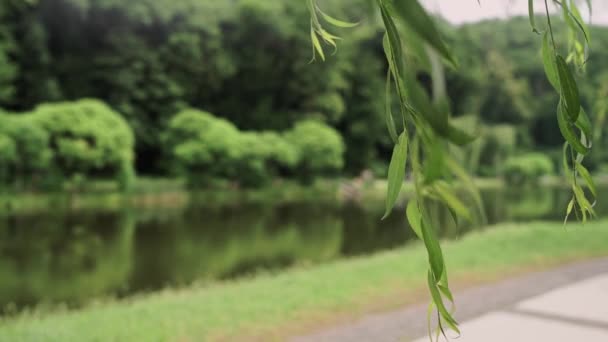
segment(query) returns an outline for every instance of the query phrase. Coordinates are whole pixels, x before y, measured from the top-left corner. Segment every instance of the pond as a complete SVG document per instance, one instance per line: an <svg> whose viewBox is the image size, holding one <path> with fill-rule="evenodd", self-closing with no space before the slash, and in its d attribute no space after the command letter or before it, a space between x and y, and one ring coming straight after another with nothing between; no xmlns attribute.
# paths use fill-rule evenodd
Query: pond
<svg viewBox="0 0 608 342"><path fill-rule="evenodd" d="M338 204L332 200L283 201L276 203L265 201L238 201L231 204L220 204L192 195L188 201L119 206L112 209L71 209L66 205L50 205L47 209L0 216L0 306L6 315L24 308L43 304L64 303L69 306L76 306L99 297L124 297L132 294L201 282L228 279L263 270L277 271L291 265L320 263L340 258L368 254L401 246L414 239L413 233L407 228L402 209L381 222L382 205ZM571 193L566 189L551 187L531 187L526 189L500 188L481 191L489 225L505 221L562 220ZM472 229L491 229L469 224L455 225L445 210L437 210L433 213L438 219L442 238L459 238ZM608 213L607 201L599 201L598 213Z"/></svg>

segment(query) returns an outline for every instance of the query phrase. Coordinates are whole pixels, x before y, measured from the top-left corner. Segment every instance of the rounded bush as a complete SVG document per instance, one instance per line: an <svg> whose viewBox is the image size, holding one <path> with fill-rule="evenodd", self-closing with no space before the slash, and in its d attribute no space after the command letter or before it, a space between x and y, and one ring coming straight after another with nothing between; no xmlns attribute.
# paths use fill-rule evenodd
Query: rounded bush
<svg viewBox="0 0 608 342"><path fill-rule="evenodd" d="M166 143L170 146L175 167L177 172L186 175L192 185L207 185L216 179L233 179L238 173L237 166L245 154L240 133L236 127L229 122L215 117L209 113L192 109L187 109L175 115L169 123L168 129L165 139Z"/></svg>
<svg viewBox="0 0 608 342"><path fill-rule="evenodd" d="M297 123L290 132L285 133L286 140L294 146L298 152L299 156L298 172L300 176L306 179L318 175L324 175L333 174L342 170L344 163L344 158L345 146L342 138L338 131L323 123L311 120L308 120Z"/></svg>
<svg viewBox="0 0 608 342"><path fill-rule="evenodd" d="M555 171L553 162L550 157L540 153L530 153L522 155L511 157L507 159L504 165L504 176L508 183L513 184L519 184L537 181L540 177L548 175L553 175Z"/></svg>
<svg viewBox="0 0 608 342"><path fill-rule="evenodd" d="M133 167L135 142L133 132L121 115L114 111L102 102L95 100L86 99L81 101L47 104L40 105L32 112L32 118L48 135L49 143L52 153L52 167L60 173L63 177L68 178L80 175L111 176L118 180L123 188L127 188L134 175Z"/></svg>

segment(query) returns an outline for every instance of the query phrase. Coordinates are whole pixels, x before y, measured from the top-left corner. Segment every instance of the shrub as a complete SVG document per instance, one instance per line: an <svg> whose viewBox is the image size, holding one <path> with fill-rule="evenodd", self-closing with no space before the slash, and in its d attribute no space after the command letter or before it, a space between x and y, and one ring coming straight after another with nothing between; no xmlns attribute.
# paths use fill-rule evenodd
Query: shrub
<svg viewBox="0 0 608 342"><path fill-rule="evenodd" d="M240 140L240 133L236 127L226 120L217 118L206 112L192 109L188 109L179 113L170 121L165 139L166 143L170 146L175 167L177 172L186 175L191 185L208 185L216 179L234 179L238 174L237 166L244 155L244 150Z"/></svg>
<svg viewBox="0 0 608 342"><path fill-rule="evenodd" d="M49 144L49 137L47 132L33 120L33 115L29 114L12 115L6 114L0 114L0 134L10 138L13 143L16 155L10 163L3 159L5 174L7 181L17 181L30 184L35 182L33 178L43 176L49 167L52 154Z"/></svg>
<svg viewBox="0 0 608 342"><path fill-rule="evenodd" d="M519 184L536 181L542 176L554 174L555 171L553 163L550 157L540 153L528 153L523 155L511 157L507 159L504 165L504 176L508 183L513 184Z"/></svg>
<svg viewBox="0 0 608 342"><path fill-rule="evenodd" d="M315 175L327 175L334 174L342 169L344 165L344 156L345 147L341 135L334 129L320 122L308 120L297 123L292 130L285 134L285 139L295 147L299 155L298 174L303 181L310 181Z"/></svg>
<svg viewBox="0 0 608 342"><path fill-rule="evenodd" d="M290 131L283 135L273 132L242 132L229 122L206 112L193 109L188 109L177 114L170 122L165 138L165 143L170 146L174 169L177 173L186 176L192 186L209 186L220 180L237 181L241 186L256 187L266 184L275 177L293 175L297 172L299 176L308 180L318 175L331 173L340 170L343 166L344 145L340 136L335 130L321 123L310 121L299 123Z"/></svg>
<svg viewBox="0 0 608 342"><path fill-rule="evenodd" d="M43 104L36 108L32 114L32 119L49 135L49 145L52 151L51 169L57 170L63 178L71 178L81 175L110 176L117 180L122 188L127 188L133 179L134 139L133 132L124 119L117 113L100 101L87 99L74 102Z"/></svg>

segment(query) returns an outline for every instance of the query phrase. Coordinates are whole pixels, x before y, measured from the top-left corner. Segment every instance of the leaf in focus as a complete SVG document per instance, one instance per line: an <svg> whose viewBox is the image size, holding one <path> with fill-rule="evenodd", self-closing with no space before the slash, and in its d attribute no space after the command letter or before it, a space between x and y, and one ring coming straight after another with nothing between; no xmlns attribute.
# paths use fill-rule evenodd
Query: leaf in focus
<svg viewBox="0 0 608 342"><path fill-rule="evenodd" d="M421 227L422 223L422 217L419 210L417 201L413 199L408 202L406 211L406 215L411 228L420 240L423 240L422 229Z"/></svg>
<svg viewBox="0 0 608 342"><path fill-rule="evenodd" d="M388 172L388 187L386 201L386 210L383 219L387 217L391 212L395 204L401 190L404 181L408 147L408 138L405 131L399 136L398 144L394 148L393 153Z"/></svg>
<svg viewBox="0 0 608 342"><path fill-rule="evenodd" d="M585 155L590 151L586 146L582 144L579 137L576 134L573 128L571 123L569 121L569 117L563 104L562 101L560 101L557 112L558 124L560 131L562 135L566 140L574 149L578 153Z"/></svg>
<svg viewBox="0 0 608 342"><path fill-rule="evenodd" d="M424 216L422 213L421 228L424 243L427 251L432 272L437 279L440 279L444 269L444 261L442 252L440 244L438 239L433 229L429 225Z"/></svg>
<svg viewBox="0 0 608 342"><path fill-rule="evenodd" d="M582 176L586 183L589 189L595 198L597 198L597 188L593 179L589 172L582 164L577 162L575 165L576 171Z"/></svg>
<svg viewBox="0 0 608 342"><path fill-rule="evenodd" d="M578 87L570 68L562 56L556 54L556 63L560 84L561 93L565 101L565 106L572 122L575 122L578 118L581 109Z"/></svg>
<svg viewBox="0 0 608 342"><path fill-rule="evenodd" d="M550 83L555 89L558 92L560 88L559 78L556 65L555 58L555 54L550 44L548 31L543 35L542 50L542 54L543 64L546 76Z"/></svg>
<svg viewBox="0 0 608 342"><path fill-rule="evenodd" d="M440 314L443 319L444 319L451 329L458 333L460 333L458 326L458 324L447 310L444 304L437 286L433 275L431 271L429 271L428 276L428 284L431 294L432 299Z"/></svg>
<svg viewBox="0 0 608 342"><path fill-rule="evenodd" d="M564 220L564 225L566 225L571 214L574 208L575 203L575 199L573 198L572 198L567 207L567 211L566 216Z"/></svg>
<svg viewBox="0 0 608 342"><path fill-rule="evenodd" d="M585 135L586 140L587 139L592 139L593 135L592 129L592 125L590 120L584 109L583 110L582 106L577 120L575 124ZM588 143L587 146L590 147L591 143Z"/></svg>
<svg viewBox="0 0 608 342"><path fill-rule="evenodd" d="M360 23L355 23L343 21L337 19L330 16L321 10L320 10L318 6L316 8L326 22L336 27L345 28L351 28L356 26Z"/></svg>
<svg viewBox="0 0 608 342"><path fill-rule="evenodd" d="M534 7L534 0L528 0L528 8L530 25L534 33L540 34L541 33L537 30L535 22Z"/></svg>
<svg viewBox="0 0 608 342"><path fill-rule="evenodd" d="M325 57L323 49L317 36L315 32L311 26L311 39L314 47L313 52L316 51L319 55L323 61L325 61ZM314 59L314 53L313 55L313 61Z"/></svg>
<svg viewBox="0 0 608 342"><path fill-rule="evenodd" d="M385 102L385 118L388 131L393 143L397 143L398 139L395 123L391 107L392 106L391 95L391 82L392 78L390 69L387 73L386 87ZM385 34L385 39L387 39L386 36Z"/></svg>
<svg viewBox="0 0 608 342"><path fill-rule="evenodd" d="M578 7L575 2L572 2L572 7L570 13L575 22L583 34L587 43L588 44L589 44L591 40L590 32L588 28L588 27L582 17L578 8Z"/></svg>

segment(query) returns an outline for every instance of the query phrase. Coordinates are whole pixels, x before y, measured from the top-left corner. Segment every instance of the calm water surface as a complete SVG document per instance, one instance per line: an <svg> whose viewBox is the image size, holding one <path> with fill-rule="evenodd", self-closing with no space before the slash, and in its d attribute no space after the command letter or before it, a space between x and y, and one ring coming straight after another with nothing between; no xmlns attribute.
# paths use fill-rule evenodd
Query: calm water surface
<svg viewBox="0 0 608 342"><path fill-rule="evenodd" d="M277 204L242 201L232 205L210 205L210 201L196 198L184 204L128 207L118 210L71 210L61 204L27 214L12 214L0 216L0 306L6 314L25 307L58 302L77 305L98 297L119 296L206 281L231 278L261 270L278 270L292 265L318 263L351 256L368 254L401 246L415 237L404 221L403 211L398 211L382 222L382 203L375 206L350 204L340 205L327 201L293 202ZM562 220L570 195L568 189L536 188L483 191L483 198L488 222L492 224L507 221L546 220ZM440 235L444 238L458 238L473 229L481 229L468 224L455 225L444 211L438 209L433 213L440 223ZM597 208L599 213L608 213L606 205Z"/></svg>

